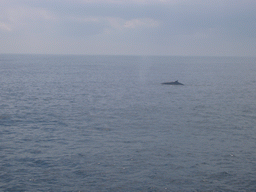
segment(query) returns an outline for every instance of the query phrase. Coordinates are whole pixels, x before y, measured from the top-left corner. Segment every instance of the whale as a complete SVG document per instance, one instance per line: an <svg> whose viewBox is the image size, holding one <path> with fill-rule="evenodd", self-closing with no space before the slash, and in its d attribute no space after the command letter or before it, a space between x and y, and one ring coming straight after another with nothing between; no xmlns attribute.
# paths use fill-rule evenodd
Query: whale
<svg viewBox="0 0 256 192"><path fill-rule="evenodd" d="M165 82L160 84L167 85L185 85L179 82L177 81L179 80L172 82Z"/></svg>

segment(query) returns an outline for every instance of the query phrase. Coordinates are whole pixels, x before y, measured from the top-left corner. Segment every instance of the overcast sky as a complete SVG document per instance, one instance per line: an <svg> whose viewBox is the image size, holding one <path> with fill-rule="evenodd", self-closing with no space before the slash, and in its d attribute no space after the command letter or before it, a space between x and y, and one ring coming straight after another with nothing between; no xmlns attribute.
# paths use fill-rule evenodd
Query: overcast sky
<svg viewBox="0 0 256 192"><path fill-rule="evenodd" d="M164 55L195 56L256 56L256 0L0 0L0 53L29 53L52 54L90 54L131 55Z"/></svg>

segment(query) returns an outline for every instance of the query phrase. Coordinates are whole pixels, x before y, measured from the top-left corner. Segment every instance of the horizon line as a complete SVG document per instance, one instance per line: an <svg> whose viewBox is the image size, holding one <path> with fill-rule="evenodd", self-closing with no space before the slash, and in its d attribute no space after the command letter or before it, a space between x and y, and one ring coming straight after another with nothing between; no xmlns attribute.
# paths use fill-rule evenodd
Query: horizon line
<svg viewBox="0 0 256 192"><path fill-rule="evenodd" d="M256 58L256 56L239 56L225 55L227 56L221 55L156 55L146 55L140 54L142 55L136 54L81 54L71 53L73 54L65 53L0 53L0 55L39 55L59 56L123 56L140 57L211 57L228 58L232 57L239 58Z"/></svg>

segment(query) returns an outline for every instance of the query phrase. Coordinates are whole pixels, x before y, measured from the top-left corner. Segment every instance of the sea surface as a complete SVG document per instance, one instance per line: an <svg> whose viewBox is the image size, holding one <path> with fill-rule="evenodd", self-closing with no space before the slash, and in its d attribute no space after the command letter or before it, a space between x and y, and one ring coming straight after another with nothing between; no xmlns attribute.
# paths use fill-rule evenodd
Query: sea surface
<svg viewBox="0 0 256 192"><path fill-rule="evenodd" d="M88 192L169 191L256 191L256 58L236 57L168 57L122 56L21 55L0 55L0 191L25 192L45 191L52 192ZM179 80L184 86L161 85L161 82Z"/></svg>

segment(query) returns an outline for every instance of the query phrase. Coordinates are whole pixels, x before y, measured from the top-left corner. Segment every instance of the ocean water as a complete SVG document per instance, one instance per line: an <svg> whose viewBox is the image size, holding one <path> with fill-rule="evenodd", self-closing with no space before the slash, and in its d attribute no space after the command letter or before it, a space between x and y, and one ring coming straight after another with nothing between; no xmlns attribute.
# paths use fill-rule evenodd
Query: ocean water
<svg viewBox="0 0 256 192"><path fill-rule="evenodd" d="M222 57L157 57L135 56L76 56L54 55L0 55L0 191L30 192L39 191L61 192L68 191L101 191L106 192L123 191L256 191L256 58ZM175 86L161 85L162 82L179 80L185 86Z"/></svg>

